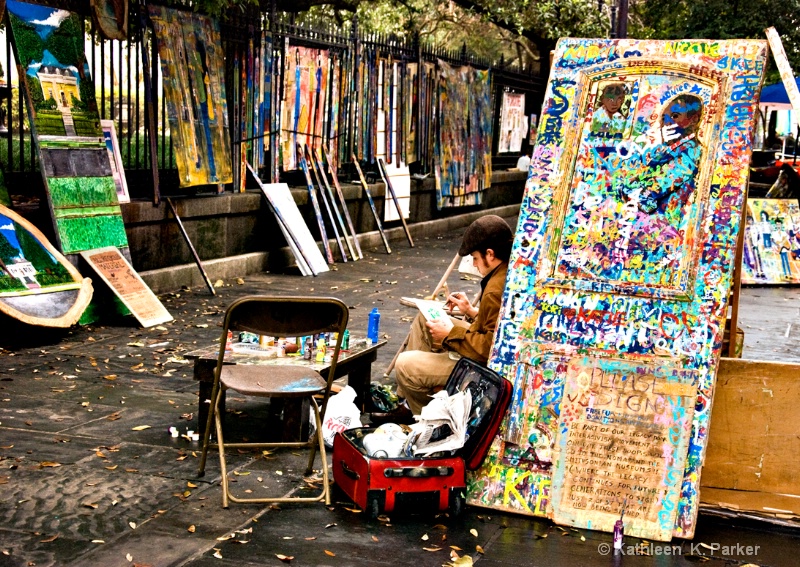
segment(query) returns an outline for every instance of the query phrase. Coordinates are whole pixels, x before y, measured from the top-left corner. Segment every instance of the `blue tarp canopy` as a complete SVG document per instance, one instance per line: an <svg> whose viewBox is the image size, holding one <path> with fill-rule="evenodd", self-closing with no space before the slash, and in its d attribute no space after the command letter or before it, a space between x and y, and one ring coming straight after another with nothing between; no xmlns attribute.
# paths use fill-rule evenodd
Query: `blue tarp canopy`
<svg viewBox="0 0 800 567"><path fill-rule="evenodd" d="M761 106L767 106L771 108L780 108L791 109L791 105L785 86L782 82L764 87L761 92L760 103ZM795 81L800 89L800 78L796 78Z"/></svg>

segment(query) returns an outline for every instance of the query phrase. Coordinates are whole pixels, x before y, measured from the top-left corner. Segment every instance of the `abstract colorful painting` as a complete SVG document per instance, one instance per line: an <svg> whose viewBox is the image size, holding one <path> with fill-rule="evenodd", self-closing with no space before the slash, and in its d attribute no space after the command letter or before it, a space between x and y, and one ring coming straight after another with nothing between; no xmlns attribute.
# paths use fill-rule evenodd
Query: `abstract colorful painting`
<svg viewBox="0 0 800 567"><path fill-rule="evenodd" d="M797 200L787 199L747 199L747 207L743 253L742 283L755 284L793 284L800 283L800 207Z"/></svg>
<svg viewBox="0 0 800 567"><path fill-rule="evenodd" d="M68 327L77 322L92 297L91 279L85 278L60 254L54 249L41 232L26 220L0 204L0 312L30 324L43 326Z"/></svg>
<svg viewBox="0 0 800 567"><path fill-rule="evenodd" d="M525 94L505 91L503 94L500 118L499 121L499 130L498 153L515 152L519 152L523 141L528 133L527 128L527 118L525 112Z"/></svg>
<svg viewBox="0 0 800 567"><path fill-rule="evenodd" d="M181 187L211 184L232 183L232 163L224 73L223 55L218 22L200 14L147 4L157 42L169 123Z"/></svg>
<svg viewBox="0 0 800 567"><path fill-rule="evenodd" d="M687 385L696 389L685 461L676 491L660 485L664 505L676 510L642 526L641 537L667 539L669 535L692 538L697 523L699 479L706 445L717 365L721 348L750 156L754 113L768 54L765 41L664 41L563 39L558 44L539 123L537 141L523 199L490 366L515 383L511 408L482 468L469 476L468 499L471 504L534 515L548 515L568 524L605 529L604 516L568 513L568 504L551 491L551 483L574 483L576 471L563 466L554 444L565 435L563 410L570 390L567 381L571 367L583 357L605 360L603 373L633 380L632 362L647 368L675 368L676 393L685 394ZM606 418L596 396L589 395L579 407L583 420ZM665 460L682 446L674 435L654 463L660 471L671 465ZM677 419L675 414L653 412L650 428ZM613 500L601 513L620 514L623 502Z"/></svg>
<svg viewBox="0 0 800 567"><path fill-rule="evenodd" d="M296 150L298 144L303 147L317 148L322 141L325 130L329 82L331 77L329 51L297 46L290 46L285 54L284 97L281 122L281 145L284 170L294 170L299 168L299 162Z"/></svg>
<svg viewBox="0 0 800 567"><path fill-rule="evenodd" d="M439 126L435 140L435 155L434 159L437 188L437 208L476 205L482 202L483 191L491 185L491 87L489 71L480 71L468 66L454 68L439 59L438 63L439 73Z"/></svg>
<svg viewBox="0 0 800 567"><path fill-rule="evenodd" d="M85 35L82 21L77 15L67 11L9 0L7 4L14 48L21 67L26 71L21 75L30 119L39 152L41 168L56 229L57 243L63 253L69 255L100 246L116 246L127 255L127 239L98 114L93 84L84 53Z"/></svg>

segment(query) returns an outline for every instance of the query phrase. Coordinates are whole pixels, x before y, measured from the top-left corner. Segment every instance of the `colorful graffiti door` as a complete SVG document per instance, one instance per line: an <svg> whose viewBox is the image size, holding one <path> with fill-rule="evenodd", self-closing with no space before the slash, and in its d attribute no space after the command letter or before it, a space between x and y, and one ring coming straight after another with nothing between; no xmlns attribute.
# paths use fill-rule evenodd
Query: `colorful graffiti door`
<svg viewBox="0 0 800 567"><path fill-rule="evenodd" d="M474 505L549 517L573 525L609 531L625 506L627 533L658 540L694 535L699 479L707 436L716 367L720 351L748 164L754 111L766 58L766 41L565 40L558 43L517 229L499 326L489 365L516 384L510 413L481 470L471 476L468 499ZM637 448L629 441L637 436L648 441ZM586 440L571 434L586 425ZM653 498L666 513L654 513Z"/></svg>

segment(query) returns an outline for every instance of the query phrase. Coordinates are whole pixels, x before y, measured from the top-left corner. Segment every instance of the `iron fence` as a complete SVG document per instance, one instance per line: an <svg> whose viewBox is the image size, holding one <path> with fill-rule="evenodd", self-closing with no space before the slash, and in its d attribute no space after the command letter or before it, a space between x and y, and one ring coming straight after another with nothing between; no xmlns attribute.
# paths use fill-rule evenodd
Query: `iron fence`
<svg viewBox="0 0 800 567"><path fill-rule="evenodd" d="M534 113L540 106L544 92L544 81L527 70L475 57L464 48L451 50L420 42L419 38L361 33L355 19L337 28L316 21L313 25L298 23L293 14L259 12L257 8L232 12L219 21L226 62L226 90L229 94L244 87L241 76L233 72L234 55L254 43L259 46L263 31L270 32L272 39L277 100L282 100L284 82L282 61L287 47L296 45L326 49L337 54L348 76L343 72L339 109L340 154L346 157L353 148L353 134L358 92L349 86L357 85L357 59L372 50L406 63L434 62L440 59L452 65L465 65L492 70L492 95L494 99L496 124L502 91L509 90L527 93L526 109ZM157 134L156 147L161 193L165 195L195 193L207 188L180 188L162 90L160 71L155 43L144 30L144 23L139 4L130 2L128 41L104 40L94 26L86 0L52 0L41 3L80 14L86 23L87 60L96 88L100 118L114 121L120 145L129 191L133 198L148 198L153 194L150 147L146 125L145 82L141 50L147 49L150 60L151 83L155 89L154 106ZM6 86L0 86L0 101L6 112L6 128L0 128L0 165L5 173L10 192L20 200L44 196L37 155L28 122L24 98L11 80L11 71L16 65L6 22L4 33ZM230 123L235 125L233 105L229 105ZM232 128L234 147L242 140ZM495 156L495 161L503 167L506 162ZM495 131L493 149L496 154L497 135Z"/></svg>

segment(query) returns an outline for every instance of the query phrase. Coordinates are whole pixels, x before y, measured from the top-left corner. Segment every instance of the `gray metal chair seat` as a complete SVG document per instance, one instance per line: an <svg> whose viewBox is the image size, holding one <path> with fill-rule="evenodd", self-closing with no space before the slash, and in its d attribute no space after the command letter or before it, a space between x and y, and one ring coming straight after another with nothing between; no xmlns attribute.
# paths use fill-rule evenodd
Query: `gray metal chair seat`
<svg viewBox="0 0 800 567"><path fill-rule="evenodd" d="M313 369L291 365L274 366L238 365L223 367L220 379L225 388L233 390L245 395L267 397L303 397L315 394L323 394L327 382Z"/></svg>

